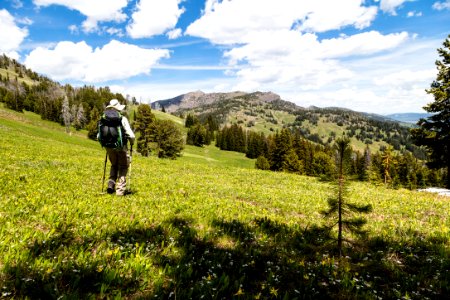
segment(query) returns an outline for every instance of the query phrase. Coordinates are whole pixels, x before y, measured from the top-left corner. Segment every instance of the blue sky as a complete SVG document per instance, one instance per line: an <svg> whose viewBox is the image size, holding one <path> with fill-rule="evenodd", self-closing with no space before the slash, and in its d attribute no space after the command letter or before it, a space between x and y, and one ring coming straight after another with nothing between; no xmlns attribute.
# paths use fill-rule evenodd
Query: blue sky
<svg viewBox="0 0 450 300"><path fill-rule="evenodd" d="M142 102L147 102L175 97L180 94L200 90L205 92L258 91L273 91L284 99L305 107L312 105L322 107L335 106L382 114L405 112L422 112L422 107L434 99L424 91L436 76L435 60L439 58L436 50L450 33L450 0L207 0L1 0L0 5L0 51L18 60L29 68L62 83L79 85L109 86L111 90L135 97Z"/></svg>

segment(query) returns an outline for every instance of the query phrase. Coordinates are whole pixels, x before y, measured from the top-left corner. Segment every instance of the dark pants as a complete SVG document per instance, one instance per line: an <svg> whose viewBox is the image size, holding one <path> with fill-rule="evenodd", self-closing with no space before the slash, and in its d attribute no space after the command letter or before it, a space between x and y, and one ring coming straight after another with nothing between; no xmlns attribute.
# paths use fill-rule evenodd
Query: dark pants
<svg viewBox="0 0 450 300"><path fill-rule="evenodd" d="M111 164L110 173L108 184L108 188L114 189L117 179L118 183L116 189L116 195L124 195L126 188L126 176L128 171L129 165L129 161L127 155L127 151L108 148L106 148L109 159Z"/></svg>

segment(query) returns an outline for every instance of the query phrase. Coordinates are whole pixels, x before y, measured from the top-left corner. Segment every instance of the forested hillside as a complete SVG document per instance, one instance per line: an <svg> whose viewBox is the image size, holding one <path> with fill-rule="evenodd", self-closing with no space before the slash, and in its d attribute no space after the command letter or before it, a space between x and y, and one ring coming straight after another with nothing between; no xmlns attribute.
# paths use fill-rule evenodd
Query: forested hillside
<svg viewBox="0 0 450 300"><path fill-rule="evenodd" d="M409 128L400 124L400 123L378 115L357 112L346 109L336 108L320 108L314 107L304 108L283 100L277 94L257 92L248 94L240 92L207 94L200 92L193 92L170 99L156 102L152 104L154 109L162 109L177 115L184 116L191 113L201 120L206 120L210 115L222 126L236 124L255 132L261 132L267 135L285 128L299 130L306 139L322 145L332 145L337 136L345 135L351 139L353 147L361 151L368 145L373 152L383 149L390 145L396 150L406 150L413 153L417 158L425 159L425 153L420 149L412 144L409 133Z"/></svg>
<svg viewBox="0 0 450 300"><path fill-rule="evenodd" d="M338 108L303 108L282 99L274 93L257 92L249 94L240 92L207 94L200 92L194 92L171 99L154 103L153 110L168 111L181 117L176 123L184 123L187 128L185 137L165 116L166 121L156 119L150 109L139 106L132 116L132 123L137 133L137 151L145 156L156 154L161 157L175 158L182 155L183 143L198 146L213 144L222 150L242 152L249 158L256 159L256 168L330 178L334 176L335 163L333 146L337 138L345 136L349 140L354 153L352 157L352 175L359 180L367 180L395 187L401 186L409 188L442 185L443 172L430 170L424 166L425 152L411 142L409 128L376 115L366 114ZM73 128L77 130L86 129L90 139L96 139L99 115L108 101L114 97L127 104L137 104L134 98L111 92L108 87L96 88L92 86L74 87L57 83L26 68L14 60L2 55L0 62L1 70L0 99L6 107L20 112L27 111L39 114L41 118L65 125L68 132ZM143 124L144 110L149 117Z"/></svg>
<svg viewBox="0 0 450 300"><path fill-rule="evenodd" d="M0 58L0 101L5 103L6 107L21 112L25 110L39 114L45 120L49 120L63 124L68 122L76 126L77 129L85 128L89 130L94 130L96 126L100 113L104 108L104 104L114 97L123 103L132 100L126 99L122 94L112 93L108 87L96 88L92 86L74 87L68 84L62 85L46 77L36 73L14 60L2 55ZM65 120L62 112L63 109L68 112L69 120Z"/></svg>
<svg viewBox="0 0 450 300"><path fill-rule="evenodd" d="M172 161L138 155L133 156L131 188L134 192L124 198L101 194L104 154L99 144L79 134L68 135L57 123L42 120L33 112L17 113L0 106L0 125L4 171L0 172L0 221L0 278L2 299L173 299L175 294L178 299L354 299L443 299L450 293L449 250L450 203L446 197L415 191L389 189L364 182L349 181L348 202L354 205L371 205L374 209L366 216L365 233L362 237L346 231L343 257L339 258L336 245L337 232L329 227L331 220L325 219L320 212L328 207L327 200L334 195L333 185L316 178L284 172L270 172L253 169L241 155L241 165L236 165L237 152L219 151L213 147L190 147L182 158Z"/></svg>

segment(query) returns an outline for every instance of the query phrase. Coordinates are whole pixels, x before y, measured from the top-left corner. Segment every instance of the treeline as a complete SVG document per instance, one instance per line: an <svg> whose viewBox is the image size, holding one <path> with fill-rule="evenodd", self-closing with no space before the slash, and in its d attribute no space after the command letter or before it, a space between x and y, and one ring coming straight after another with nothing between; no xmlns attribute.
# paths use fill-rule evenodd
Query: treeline
<svg viewBox="0 0 450 300"><path fill-rule="evenodd" d="M260 169L291 172L305 175L314 176L330 179L336 175L335 152L331 146L314 143L304 138L299 130L293 131L287 128L266 137L263 133L256 133L252 131L248 131L235 124L223 128L217 133L216 146L223 150L236 151L244 153L250 158L257 158L255 166ZM439 170L432 170L426 167L425 163L415 157L409 151L396 151L391 146L382 148L377 152L372 154L368 146L363 152L352 150L349 175L358 180L385 184L391 187L403 187L411 189L429 186L444 186L445 171Z"/></svg>
<svg viewBox="0 0 450 300"><path fill-rule="evenodd" d="M133 121L131 125L134 130L136 135L137 151L144 156L149 156L152 151L160 158L167 158L174 159L180 156L181 152L184 148L184 139L182 134L175 124L175 123L169 120L157 120L152 112L149 104L140 104L137 108Z"/></svg>
<svg viewBox="0 0 450 300"><path fill-rule="evenodd" d="M108 87L96 88L92 86L74 87L68 84L62 85L32 71L26 68L15 60L11 59L4 55L0 56L0 68L7 70L5 75L0 75L0 102L4 102L6 107L21 112L25 110L39 114L42 119L53 121L66 126L73 126L77 129L87 129L91 138L95 138L95 132L100 113L103 111L105 103L114 98L118 99L122 103L137 102L134 98L131 100L124 98L122 94L111 92Z"/></svg>
<svg viewBox="0 0 450 300"><path fill-rule="evenodd" d="M112 93L108 87L96 88L92 86L85 86L75 88L68 84L63 86L26 68L18 62L3 55L0 59L0 68L6 70L5 76L0 74L0 102L5 103L6 107L21 112L25 110L39 114L43 119L60 123L69 132L72 127L77 130L87 129L89 138L96 140L98 129L98 121L108 102L114 98L129 108L131 104L137 105L136 98L126 99L121 93ZM156 120L149 105L138 105L131 124L137 135L137 151L146 157L153 151L159 158L175 158L181 155L181 151L184 147L184 142L182 134L172 121L164 120Z"/></svg>
<svg viewBox="0 0 450 300"><path fill-rule="evenodd" d="M202 147L204 145L209 145L215 138L215 134L219 129L219 125L217 121L210 115L207 116L202 120L198 118L192 114L187 114L185 121L185 127L188 128L187 136L186 140L186 144L191 145Z"/></svg>
<svg viewBox="0 0 450 300"><path fill-rule="evenodd" d="M335 108L316 108L312 109L295 111L296 120L288 127L301 130L304 136L310 140L324 145L333 143L335 136L331 135L328 139L324 141L316 134L312 134L306 129L302 128L303 122L307 121L314 126L318 126L318 121L322 118L327 122L334 123L343 128L345 133L349 138L353 137L366 144L370 144L383 141L393 146L394 150L406 150L413 153L415 157L423 160L427 159L424 150L414 144L409 133L409 128L402 126L397 122L394 122L352 111Z"/></svg>

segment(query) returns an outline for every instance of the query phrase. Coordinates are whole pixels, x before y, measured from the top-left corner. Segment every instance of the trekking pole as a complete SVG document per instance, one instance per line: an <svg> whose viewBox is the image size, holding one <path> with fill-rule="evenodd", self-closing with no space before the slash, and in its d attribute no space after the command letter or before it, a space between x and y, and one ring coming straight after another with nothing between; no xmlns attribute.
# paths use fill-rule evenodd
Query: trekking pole
<svg viewBox="0 0 450 300"><path fill-rule="evenodd" d="M129 193L131 193L131 172L132 168L131 170L132 156L133 148L133 144L131 144L130 149L130 158L129 173Z"/></svg>
<svg viewBox="0 0 450 300"><path fill-rule="evenodd" d="M106 151L104 166L104 170L102 184L102 194L104 191L104 185L106 172L107 158L108 155Z"/></svg>

